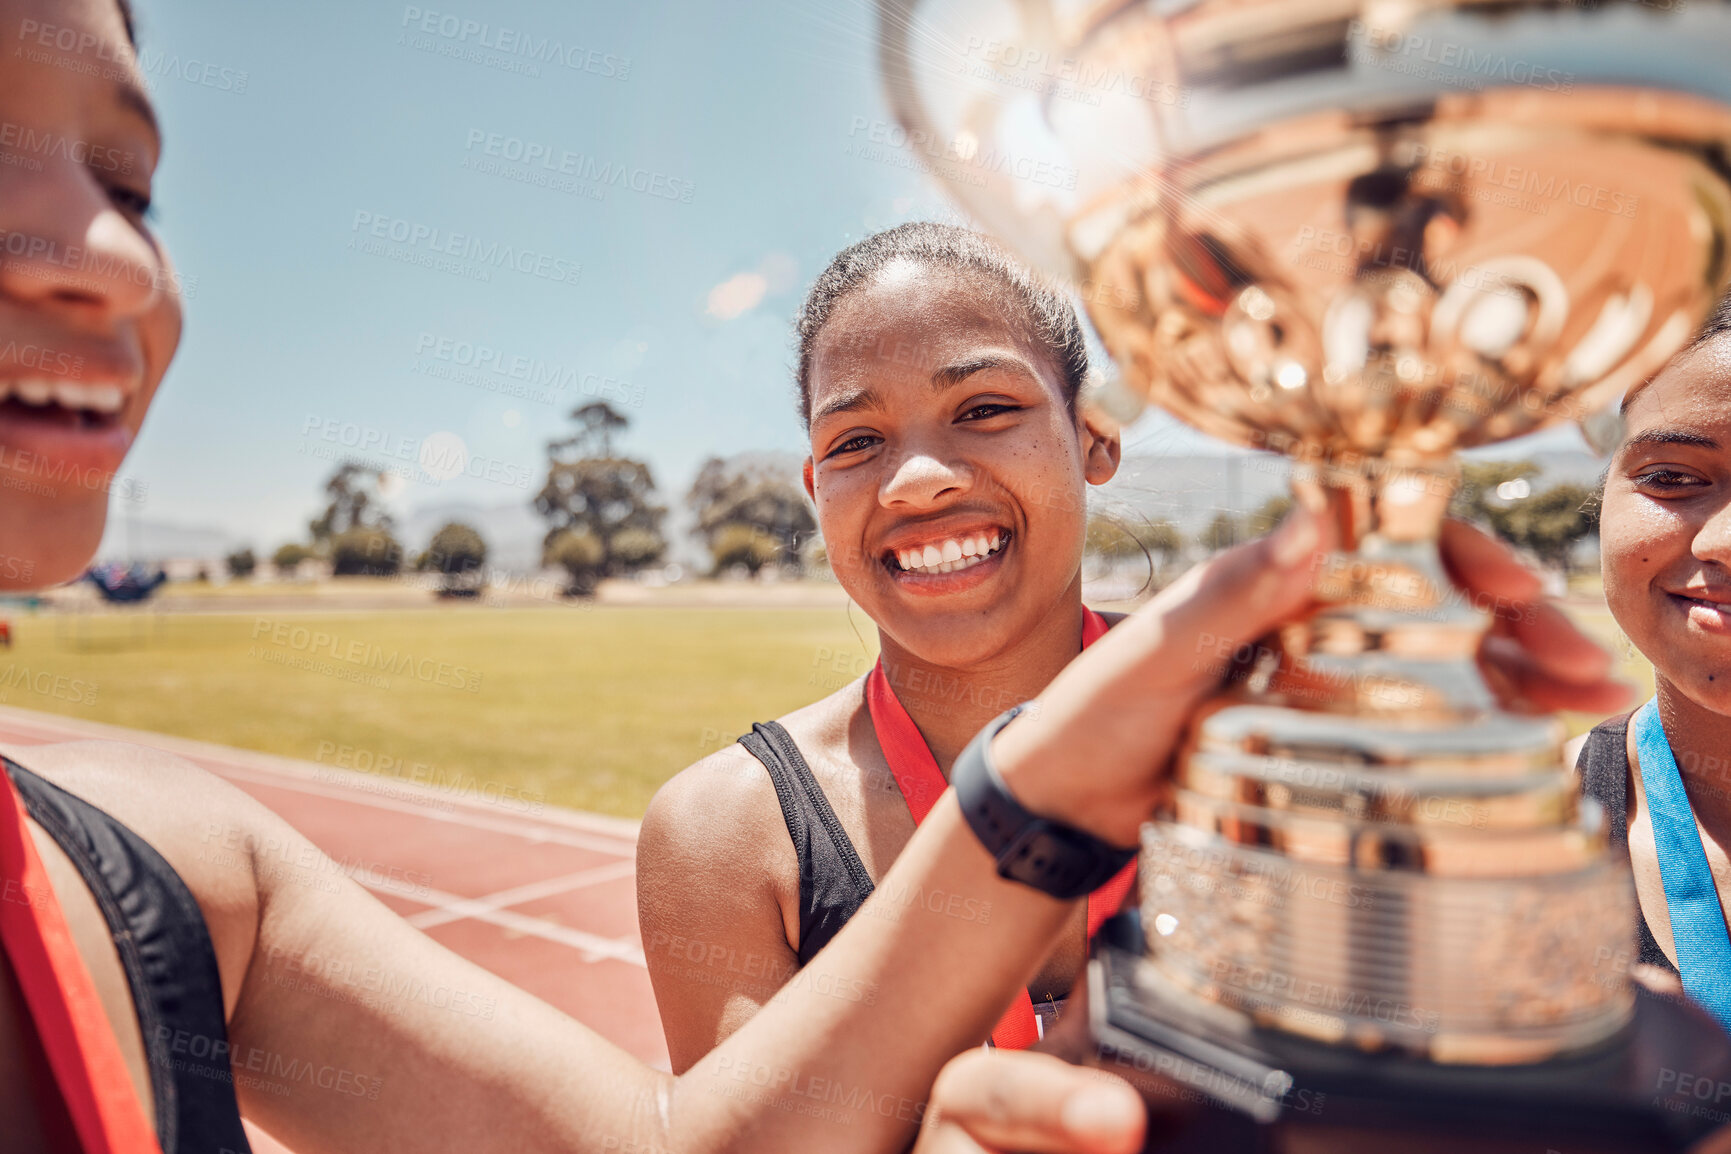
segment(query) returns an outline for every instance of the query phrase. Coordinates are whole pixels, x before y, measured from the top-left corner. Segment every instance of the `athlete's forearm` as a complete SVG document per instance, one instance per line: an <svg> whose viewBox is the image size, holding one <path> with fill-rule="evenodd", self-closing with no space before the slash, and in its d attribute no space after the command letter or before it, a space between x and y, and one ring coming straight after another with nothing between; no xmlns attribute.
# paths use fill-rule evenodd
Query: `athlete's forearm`
<svg viewBox="0 0 1731 1154"><path fill-rule="evenodd" d="M447 950L411 927L345 878L331 882L330 863L306 845L294 858L317 866L322 885L282 871L270 881L257 947L230 1027L227 1055L243 1110L299 1154L376 1154L393 1150L425 1154L561 1154L591 1150L648 1152L659 1149L670 1077L646 1066L554 1008Z"/></svg>
<svg viewBox="0 0 1731 1154"><path fill-rule="evenodd" d="M562 1014L438 946L394 917L346 878L328 886L304 884L324 870L265 871L257 948L230 1029L237 1088L247 1111L297 1150L542 1151L606 1150L690 1154L725 1151L898 1151L910 1142L936 1075L946 1059L983 1039L1036 968L1071 906L1002 879L947 795L916 834L874 895L825 950L738 1033L677 1080L642 1065ZM269 834L297 846L296 865L327 861L275 818L260 814Z"/></svg>
<svg viewBox="0 0 1731 1154"><path fill-rule="evenodd" d="M965 824L952 795L945 794L859 914L755 1018L676 1081L666 1146L677 1151L894 1151L911 1140L937 1071L950 1056L981 1042L1037 968L1072 906L997 875L994 863Z"/></svg>

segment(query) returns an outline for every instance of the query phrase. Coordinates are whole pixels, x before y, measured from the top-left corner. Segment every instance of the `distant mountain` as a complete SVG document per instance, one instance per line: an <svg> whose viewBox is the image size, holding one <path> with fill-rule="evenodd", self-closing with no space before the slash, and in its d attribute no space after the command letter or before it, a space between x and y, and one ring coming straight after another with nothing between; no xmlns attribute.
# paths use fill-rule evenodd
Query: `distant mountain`
<svg viewBox="0 0 1731 1154"><path fill-rule="evenodd" d="M118 511L109 518L96 560L102 562L139 560L160 562L175 559L218 560L245 544L245 537L220 528L207 526L187 526L141 518L134 519Z"/></svg>
<svg viewBox="0 0 1731 1154"><path fill-rule="evenodd" d="M1288 493L1288 460L1271 454L1245 455L1140 455L1126 456L1112 481L1091 492L1091 503L1101 512L1133 523L1139 519L1170 521L1188 538L1201 531L1222 510L1241 514L1254 511L1274 496Z"/></svg>
<svg viewBox="0 0 1731 1154"><path fill-rule="evenodd" d="M1288 494L1290 466L1287 458L1271 454L1157 456L1139 454L1126 457L1113 481L1091 493L1091 503L1102 512L1134 521L1138 518L1170 520L1187 538L1203 530L1221 510L1243 514L1255 511L1272 497ZM1605 461L1585 451L1551 450L1527 453L1500 451L1495 447L1470 454L1476 460L1531 460L1540 467L1539 486L1567 482L1596 486Z"/></svg>

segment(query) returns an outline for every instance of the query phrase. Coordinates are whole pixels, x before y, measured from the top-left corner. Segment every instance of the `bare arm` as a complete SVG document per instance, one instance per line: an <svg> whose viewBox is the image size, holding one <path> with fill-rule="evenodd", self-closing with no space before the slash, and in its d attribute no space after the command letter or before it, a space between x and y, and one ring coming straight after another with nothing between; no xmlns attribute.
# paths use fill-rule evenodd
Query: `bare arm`
<svg viewBox="0 0 1731 1154"><path fill-rule="evenodd" d="M657 793L644 819L637 846L637 898L640 932L675 1074L682 1073L750 1019L799 968L776 892L779 884L798 889L798 866L771 786L760 765L737 746L713 755L680 773Z"/></svg>
<svg viewBox="0 0 1731 1154"><path fill-rule="evenodd" d="M243 1111L300 1154L373 1151L554 1151L628 1149L658 1135L657 1104L668 1077L651 1070L564 1014L442 947L390 912L288 825L261 807L246 820L260 896L259 934L230 1024L231 1062Z"/></svg>
<svg viewBox="0 0 1731 1154"><path fill-rule="evenodd" d="M868 904L835 941L735 1036L679 1080L648 1068L551 1007L444 949L387 911L281 820L242 798L238 803L260 884L259 936L231 1023L229 1055L245 1111L300 1154L346 1151L884 1151L904 1148L925 1113L928 1091L944 1062L988 1031L1016 987L1026 981L1072 906L1002 879L946 796ZM990 1129L1002 1121L1002 1102L975 1079L957 1079L952 1117ZM1115 1142L1053 1146L1057 1149L1128 1149L1120 1121ZM1061 1115L1018 1123L1068 1135Z"/></svg>

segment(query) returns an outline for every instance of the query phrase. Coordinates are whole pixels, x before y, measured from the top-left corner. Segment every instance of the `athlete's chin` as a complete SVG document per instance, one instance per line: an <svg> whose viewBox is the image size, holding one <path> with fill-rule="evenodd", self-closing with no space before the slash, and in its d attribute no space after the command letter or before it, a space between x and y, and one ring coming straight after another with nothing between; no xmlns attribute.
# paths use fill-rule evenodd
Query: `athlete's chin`
<svg viewBox="0 0 1731 1154"><path fill-rule="evenodd" d="M1659 654L1662 660L1653 664L1669 682L1702 708L1717 714L1731 716L1731 637L1720 631L1700 629L1695 621L1686 620L1686 611L1679 611L1684 620L1666 622L1667 627L1641 638L1636 645L1645 653L1650 651Z"/></svg>
<svg viewBox="0 0 1731 1154"><path fill-rule="evenodd" d="M16 496L0 488L0 592L21 592L48 588L74 580L86 571L99 546L106 523L107 505L105 493L71 503L64 498L42 499L28 495Z"/></svg>
<svg viewBox="0 0 1731 1154"><path fill-rule="evenodd" d="M1693 673L1685 679L1670 681L1674 688L1701 710L1722 717L1731 717L1731 686L1726 686L1727 674L1719 674L1714 681L1708 681L1709 673Z"/></svg>
<svg viewBox="0 0 1731 1154"><path fill-rule="evenodd" d="M1680 654L1683 660L1677 663L1688 672L1679 678L1666 677L1690 699L1704 710L1720 716L1731 717L1731 659L1722 651L1709 656L1703 654L1698 662Z"/></svg>
<svg viewBox="0 0 1731 1154"><path fill-rule="evenodd" d="M872 613L873 619L917 661L934 667L952 669L975 667L990 662L1029 630L1026 614L1006 597L995 602L967 608L954 603L943 604L941 609L931 601L916 601L880 606L880 612Z"/></svg>

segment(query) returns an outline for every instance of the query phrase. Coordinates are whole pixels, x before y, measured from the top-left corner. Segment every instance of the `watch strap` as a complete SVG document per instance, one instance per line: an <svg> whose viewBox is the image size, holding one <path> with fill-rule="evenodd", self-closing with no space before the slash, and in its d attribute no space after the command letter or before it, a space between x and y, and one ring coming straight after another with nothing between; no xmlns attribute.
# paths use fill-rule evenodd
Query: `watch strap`
<svg viewBox="0 0 1731 1154"><path fill-rule="evenodd" d="M1031 813L1013 796L990 757L990 745L995 736L1025 710L1025 704L1015 706L986 725L968 744L953 764L950 781L969 826L996 861L1000 876L1020 882L1066 901L1090 893L1122 870L1136 856L1136 848L1120 848L1067 824Z"/></svg>

